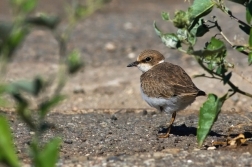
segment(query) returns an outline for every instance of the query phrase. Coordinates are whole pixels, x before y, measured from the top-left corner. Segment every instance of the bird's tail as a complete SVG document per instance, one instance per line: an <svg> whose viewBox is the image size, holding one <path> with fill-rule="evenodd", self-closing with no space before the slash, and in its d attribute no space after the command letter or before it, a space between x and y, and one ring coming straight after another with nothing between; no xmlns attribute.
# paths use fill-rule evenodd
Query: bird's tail
<svg viewBox="0 0 252 167"><path fill-rule="evenodd" d="M203 91L199 90L197 94L197 96L206 96L206 93Z"/></svg>

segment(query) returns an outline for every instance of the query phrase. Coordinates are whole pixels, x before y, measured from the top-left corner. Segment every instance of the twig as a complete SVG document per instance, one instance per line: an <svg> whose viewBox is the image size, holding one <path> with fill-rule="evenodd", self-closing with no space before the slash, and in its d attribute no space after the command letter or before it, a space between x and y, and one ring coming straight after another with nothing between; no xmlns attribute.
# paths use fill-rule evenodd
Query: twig
<svg viewBox="0 0 252 167"><path fill-rule="evenodd" d="M208 20L208 22L212 23L216 26L219 31L221 36L230 44L233 49L236 49L237 45L234 45L224 34L220 26L219 25L215 16L213 16L214 21L212 21ZM244 51L239 51L242 53L248 56L249 53L243 50Z"/></svg>
<svg viewBox="0 0 252 167"><path fill-rule="evenodd" d="M249 97L252 98L252 94L246 92L240 89L229 80L228 82L227 80L227 83L231 88L233 91L233 93L229 95L229 97L233 96L235 93L239 93L241 94ZM221 77L222 77L221 75L216 73L217 72L211 71L201 62L199 58L196 57L196 59L199 64L203 69L209 73L209 74L214 75Z"/></svg>
<svg viewBox="0 0 252 167"><path fill-rule="evenodd" d="M223 78L219 78L213 75L211 76L202 75L198 75L197 78L200 77L208 78L213 79L223 80L221 79ZM196 77L195 76L195 78L196 78Z"/></svg>
<svg viewBox="0 0 252 167"><path fill-rule="evenodd" d="M241 20L236 17L229 11L230 12L224 12L229 15L231 19L234 19L239 23L248 28L250 28L252 27Z"/></svg>

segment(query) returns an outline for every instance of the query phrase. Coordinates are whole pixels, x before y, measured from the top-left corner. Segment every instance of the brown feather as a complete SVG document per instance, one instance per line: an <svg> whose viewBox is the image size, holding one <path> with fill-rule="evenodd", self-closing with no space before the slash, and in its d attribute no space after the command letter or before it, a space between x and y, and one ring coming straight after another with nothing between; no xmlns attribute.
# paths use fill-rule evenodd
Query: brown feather
<svg viewBox="0 0 252 167"><path fill-rule="evenodd" d="M149 96L156 97L161 97L168 98L174 96L191 96L195 97L198 95L203 95L202 91L197 88L194 84L191 79L183 69L179 66L172 64L168 62L164 62L159 64L158 64L146 72L142 74L140 79L142 88L143 89L145 94Z"/></svg>

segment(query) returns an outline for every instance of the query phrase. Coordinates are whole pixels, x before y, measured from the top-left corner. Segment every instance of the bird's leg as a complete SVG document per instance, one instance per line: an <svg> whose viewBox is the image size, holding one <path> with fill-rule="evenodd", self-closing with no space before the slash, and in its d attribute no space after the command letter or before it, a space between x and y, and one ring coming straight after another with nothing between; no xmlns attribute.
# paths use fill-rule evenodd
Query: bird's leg
<svg viewBox="0 0 252 167"><path fill-rule="evenodd" d="M158 135L158 138L168 138L170 133L171 127L172 125L175 120L176 116L176 112L175 111L172 115L172 117L170 123L168 127L168 132L167 130L166 134L162 135Z"/></svg>

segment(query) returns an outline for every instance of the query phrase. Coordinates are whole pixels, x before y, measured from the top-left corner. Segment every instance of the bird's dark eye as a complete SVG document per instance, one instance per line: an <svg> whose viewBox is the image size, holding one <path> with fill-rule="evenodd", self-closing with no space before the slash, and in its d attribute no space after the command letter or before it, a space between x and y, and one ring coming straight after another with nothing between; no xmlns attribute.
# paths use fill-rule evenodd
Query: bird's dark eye
<svg viewBox="0 0 252 167"><path fill-rule="evenodd" d="M149 57L146 57L145 59L147 62L151 60L153 58Z"/></svg>

